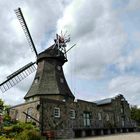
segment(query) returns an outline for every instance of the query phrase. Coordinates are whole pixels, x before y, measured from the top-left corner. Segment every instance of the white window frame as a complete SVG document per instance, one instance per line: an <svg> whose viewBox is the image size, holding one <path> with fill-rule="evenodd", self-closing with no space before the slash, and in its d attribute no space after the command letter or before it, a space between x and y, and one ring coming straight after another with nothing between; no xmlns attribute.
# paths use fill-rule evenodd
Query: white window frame
<svg viewBox="0 0 140 140"><path fill-rule="evenodd" d="M91 125L91 115L90 114L92 113L88 112L84 112L83 116L84 126L86 127L90 127Z"/></svg>
<svg viewBox="0 0 140 140"><path fill-rule="evenodd" d="M110 118L108 112L106 115L106 121L109 121Z"/></svg>
<svg viewBox="0 0 140 140"><path fill-rule="evenodd" d="M60 108L56 107L54 109L54 117L56 118L60 118Z"/></svg>
<svg viewBox="0 0 140 140"><path fill-rule="evenodd" d="M101 120L102 120L102 116L100 112L98 112L98 119Z"/></svg>
<svg viewBox="0 0 140 140"><path fill-rule="evenodd" d="M75 119L76 115L75 111L76 110L72 109L70 111L70 117L71 119Z"/></svg>

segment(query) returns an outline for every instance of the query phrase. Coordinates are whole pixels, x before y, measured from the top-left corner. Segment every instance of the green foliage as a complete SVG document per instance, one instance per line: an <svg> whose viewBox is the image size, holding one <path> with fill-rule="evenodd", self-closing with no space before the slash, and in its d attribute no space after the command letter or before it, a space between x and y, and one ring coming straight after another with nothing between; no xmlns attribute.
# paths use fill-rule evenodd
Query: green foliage
<svg viewBox="0 0 140 140"><path fill-rule="evenodd" d="M25 130L23 131L17 135L16 140L41 140L41 136L40 133L35 130Z"/></svg>
<svg viewBox="0 0 140 140"><path fill-rule="evenodd" d="M4 104L4 102L1 98L0 100L0 106L3 106Z"/></svg>
<svg viewBox="0 0 140 140"><path fill-rule="evenodd" d="M7 138L3 136L0 136L0 140L14 140L16 139Z"/></svg>
<svg viewBox="0 0 140 140"><path fill-rule="evenodd" d="M30 123L26 123L15 121L16 122L11 121L11 117L8 115L9 107L9 106L4 104L4 103L0 98L0 109L2 109L3 118L3 122L0 127L0 140L41 140L41 135L40 137L39 129L34 125L36 124Z"/></svg>
<svg viewBox="0 0 140 140"><path fill-rule="evenodd" d="M23 134L24 137L25 133L25 132L29 131L30 133L30 131L35 132L33 134L36 132L38 135L39 131L37 128L38 127L36 127L30 123L27 123L19 122L15 124L11 124L8 126L4 126L2 132L5 136L5 137L10 138L14 138L20 134L24 133Z"/></svg>
<svg viewBox="0 0 140 140"><path fill-rule="evenodd" d="M3 110L4 106L4 101L3 103L2 99L0 99L0 111L1 111ZM1 113L1 112L0 112L0 113Z"/></svg>
<svg viewBox="0 0 140 140"><path fill-rule="evenodd" d="M10 121L11 119L11 118L8 114L4 114L3 121Z"/></svg>
<svg viewBox="0 0 140 140"><path fill-rule="evenodd" d="M131 118L137 122L139 125L140 123L140 108L139 108L136 106L132 106L131 109Z"/></svg>

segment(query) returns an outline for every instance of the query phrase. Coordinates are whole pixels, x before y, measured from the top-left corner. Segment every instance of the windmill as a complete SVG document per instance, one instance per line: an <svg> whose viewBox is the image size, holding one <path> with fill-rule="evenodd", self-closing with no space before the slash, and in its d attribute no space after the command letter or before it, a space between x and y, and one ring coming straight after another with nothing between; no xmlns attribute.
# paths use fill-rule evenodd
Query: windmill
<svg viewBox="0 0 140 140"><path fill-rule="evenodd" d="M37 59L36 62L31 62L26 65L15 72L8 76L6 80L0 84L0 88L2 92L5 92L17 84L28 76L32 73L36 71L36 74L33 82L30 89L29 90L25 96L25 100L30 100L34 98L37 98L41 96L46 97L65 100L69 97L73 100L74 96L71 92L68 86L64 76L62 67L65 62L67 62L67 52L76 45L74 44L70 49L66 50L66 43L70 42L70 37L65 34L63 35L62 31L60 35L56 34L56 39L54 39L54 44L47 49L42 52L38 54L32 38L30 33L23 15L21 9L19 8L15 10L15 12L20 23L22 27L29 44L31 48L35 54ZM37 63L37 72L35 66Z"/></svg>

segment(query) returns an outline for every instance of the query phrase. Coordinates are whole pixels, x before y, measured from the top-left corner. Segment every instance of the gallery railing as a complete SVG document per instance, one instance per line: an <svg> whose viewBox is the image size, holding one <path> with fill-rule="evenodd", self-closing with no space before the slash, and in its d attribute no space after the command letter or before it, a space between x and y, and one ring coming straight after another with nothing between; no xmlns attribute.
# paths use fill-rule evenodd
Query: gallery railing
<svg viewBox="0 0 140 140"><path fill-rule="evenodd" d="M70 128L77 129L81 129L86 128L84 129L88 128L86 129L91 128L95 129L102 128L118 128L125 127L123 128L127 127L125 128L131 127L129 128L133 127L136 127L136 125L135 121L126 121L123 127L121 124L121 122L117 125L114 123L110 121L107 122L102 120L98 120L90 119L89 121L85 122L84 119L70 119L72 120L68 120L67 123L67 127Z"/></svg>

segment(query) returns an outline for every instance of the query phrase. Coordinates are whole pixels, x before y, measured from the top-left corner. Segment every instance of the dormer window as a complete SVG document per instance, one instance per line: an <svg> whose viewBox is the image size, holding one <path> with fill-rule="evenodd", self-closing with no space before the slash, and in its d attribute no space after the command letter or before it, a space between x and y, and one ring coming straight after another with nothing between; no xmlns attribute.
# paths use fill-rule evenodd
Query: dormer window
<svg viewBox="0 0 140 140"><path fill-rule="evenodd" d="M57 68L59 71L61 70L61 66L58 65Z"/></svg>
<svg viewBox="0 0 140 140"><path fill-rule="evenodd" d="M60 82L63 83L64 83L64 79L62 78L60 78Z"/></svg>

